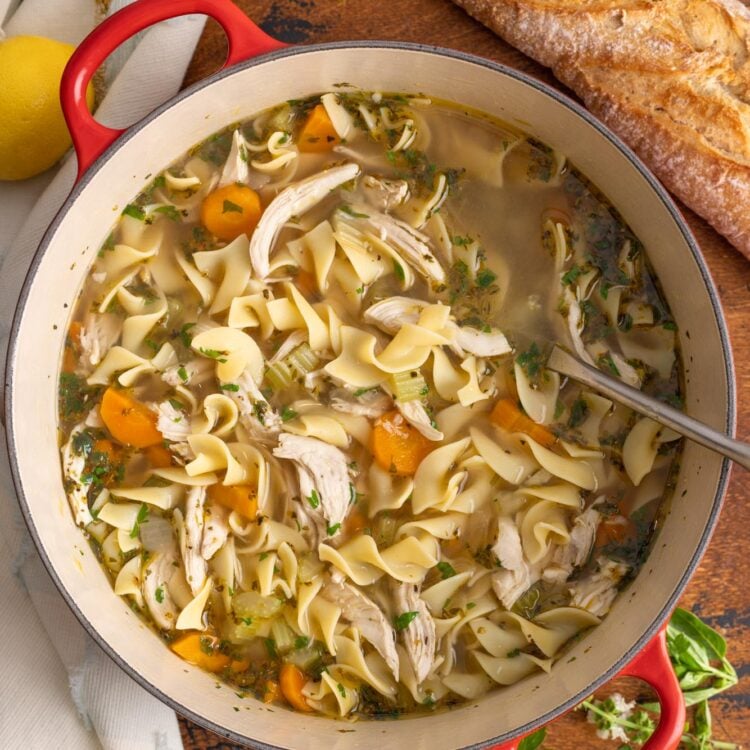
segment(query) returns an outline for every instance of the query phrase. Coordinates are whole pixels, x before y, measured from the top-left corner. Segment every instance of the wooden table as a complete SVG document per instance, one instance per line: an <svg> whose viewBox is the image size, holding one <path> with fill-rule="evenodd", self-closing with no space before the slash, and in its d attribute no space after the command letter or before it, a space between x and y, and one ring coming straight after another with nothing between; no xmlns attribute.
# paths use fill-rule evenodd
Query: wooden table
<svg viewBox="0 0 750 750"><path fill-rule="evenodd" d="M382 39L430 43L476 54L518 68L562 90L550 73L508 45L447 0L409 0L405 2L373 0L238 0L237 4L268 33L288 43L310 43L360 39ZM740 743L750 741L750 693L741 681L750 671L750 587L746 578L750 564L750 504L745 500L750 494L750 475L739 468L733 474L721 519L702 563L682 599L681 606L691 609L723 633L729 642L730 658L740 674L741 684L712 702L716 738ZM737 370L739 413L738 437L748 440L750 429L750 263L689 210L682 209L701 246L720 293L731 336ZM598 740L579 712L573 712L551 725L545 746L559 750L617 748L615 743ZM186 77L187 85L215 71L224 59L224 35L212 21L207 26ZM188 721L180 719L186 750L232 748L230 743Z"/></svg>

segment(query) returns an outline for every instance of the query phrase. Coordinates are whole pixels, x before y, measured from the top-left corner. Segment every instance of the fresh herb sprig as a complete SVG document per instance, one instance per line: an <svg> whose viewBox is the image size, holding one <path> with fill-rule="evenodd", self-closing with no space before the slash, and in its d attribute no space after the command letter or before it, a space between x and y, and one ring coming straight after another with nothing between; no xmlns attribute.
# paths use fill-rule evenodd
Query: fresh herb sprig
<svg viewBox="0 0 750 750"><path fill-rule="evenodd" d="M667 628L667 646L671 661L682 690L686 706L694 707L692 723L687 723L679 745L682 750L734 750L738 747L733 743L716 740L712 736L712 724L708 700L738 683L737 673L726 657L726 643L722 636L692 613L683 609L676 609ZM656 726L660 707L658 703L642 703L628 702L616 694L603 700L589 699L581 703L579 708L586 711L589 719L597 728L600 737L629 743L623 747L640 747L651 737Z"/></svg>

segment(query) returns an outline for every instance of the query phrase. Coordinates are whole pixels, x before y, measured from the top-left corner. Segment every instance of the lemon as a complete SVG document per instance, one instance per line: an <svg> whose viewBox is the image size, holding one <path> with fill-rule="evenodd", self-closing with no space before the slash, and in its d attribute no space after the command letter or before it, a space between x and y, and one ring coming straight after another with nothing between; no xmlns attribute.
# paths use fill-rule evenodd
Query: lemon
<svg viewBox="0 0 750 750"><path fill-rule="evenodd" d="M21 180L41 173L57 162L71 145L71 140L62 112L59 100L59 85L64 68L74 50L74 46L46 38L31 36L15 36L0 42L0 180ZM90 108L93 103L93 88L89 87L87 98Z"/></svg>

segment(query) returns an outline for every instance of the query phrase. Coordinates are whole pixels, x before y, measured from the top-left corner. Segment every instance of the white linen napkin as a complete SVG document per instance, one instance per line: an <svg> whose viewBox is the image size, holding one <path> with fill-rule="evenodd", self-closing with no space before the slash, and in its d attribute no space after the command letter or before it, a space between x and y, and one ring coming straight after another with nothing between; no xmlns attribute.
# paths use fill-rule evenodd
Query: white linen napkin
<svg viewBox="0 0 750 750"><path fill-rule="evenodd" d="M175 713L135 683L110 660L86 634L55 589L31 543L14 496L5 449L5 435L0 432L0 671L0 748L32 750L54 748L121 750L179 750L182 745ZM178 91L204 24L203 16L187 16L158 25L141 35L127 57L121 52L115 66L122 68L112 81L112 65L108 70L111 85L96 115L105 122L123 124L141 117ZM21 183L0 183L0 366L4 372L9 326L23 279L41 237L73 185L76 171L75 159L68 156L58 170ZM7 35L34 34L77 43L94 27L96 0L24 0L3 27ZM9 8L18 4L16 0L0 0L0 23ZM115 0L109 5L112 12L130 0Z"/></svg>

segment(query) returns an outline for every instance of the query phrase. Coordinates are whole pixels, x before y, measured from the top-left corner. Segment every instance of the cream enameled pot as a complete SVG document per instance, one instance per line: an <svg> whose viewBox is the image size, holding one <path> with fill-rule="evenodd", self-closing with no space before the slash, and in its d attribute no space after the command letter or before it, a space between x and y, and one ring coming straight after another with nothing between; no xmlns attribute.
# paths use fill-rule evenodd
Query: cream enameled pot
<svg viewBox="0 0 750 750"><path fill-rule="evenodd" d="M7 367L6 421L11 462L20 502L40 554L59 589L88 632L134 679L186 716L234 740L264 747L347 749L392 747L429 750L506 745L575 705L611 676L626 670L655 684L663 703L663 720L650 748L676 748L685 711L664 650L662 628L704 550L717 517L728 478L728 462L693 444L686 444L671 509L644 568L601 625L568 651L549 675L540 674L453 711L420 718L347 724L269 707L216 686L216 678L181 661L113 592L109 580L72 520L62 484L56 433L58 372L70 313L88 268L120 212L148 180L205 137L264 108L326 90L343 81L368 90L419 92L460 103L516 124L564 153L603 190L645 245L679 327L686 374L687 410L694 416L729 434L734 430L734 390L730 350L718 298L695 243L670 198L631 152L578 105L534 80L486 60L442 49L397 43L362 42L287 48L263 34L229 0L139 0L100 26L73 56L63 83L63 102L79 157L80 180L46 234L32 263L15 317ZM123 134L103 127L88 116L82 95L94 70L119 43L148 25L172 16L203 12L222 23L230 41L230 67L188 89Z"/></svg>

